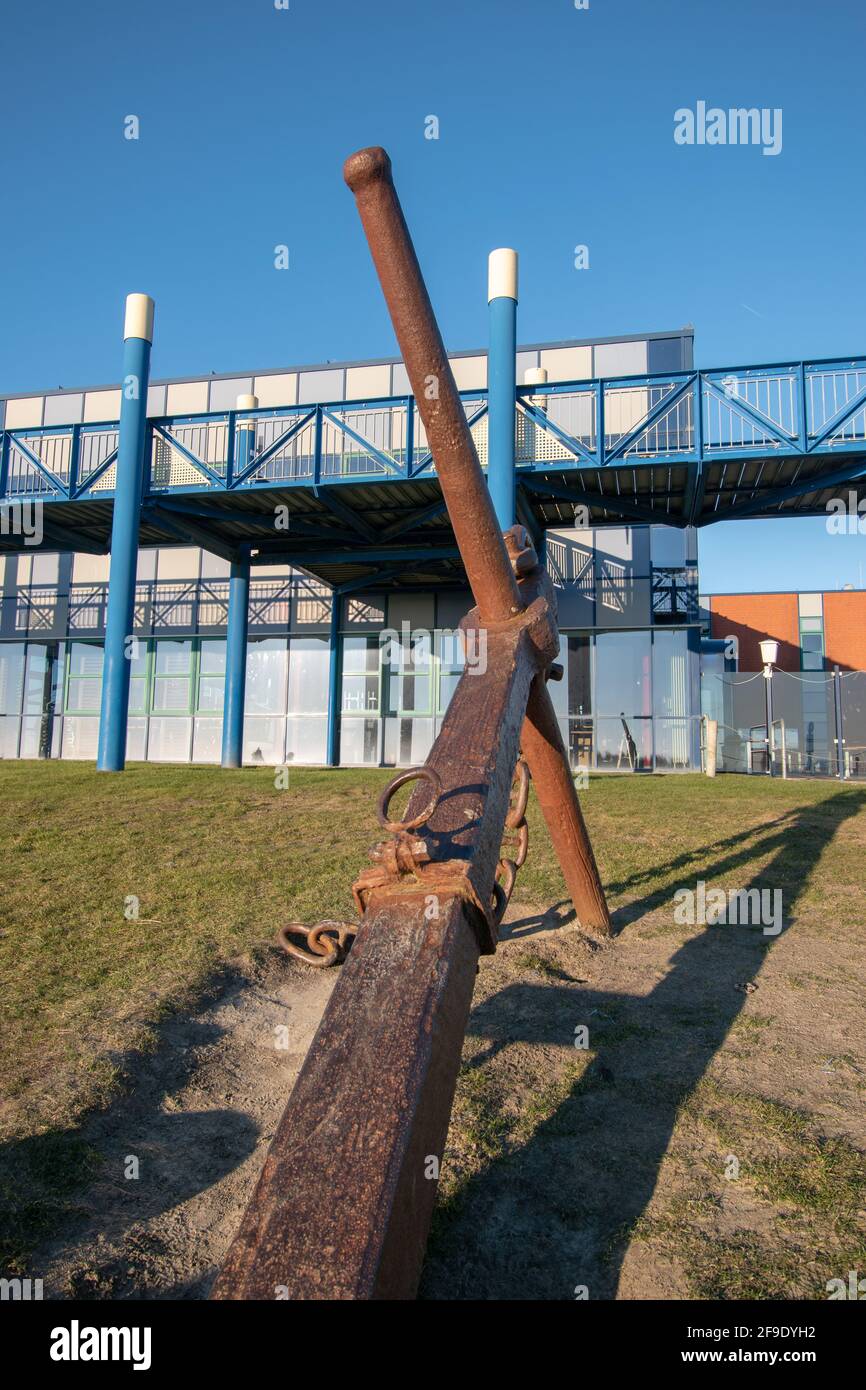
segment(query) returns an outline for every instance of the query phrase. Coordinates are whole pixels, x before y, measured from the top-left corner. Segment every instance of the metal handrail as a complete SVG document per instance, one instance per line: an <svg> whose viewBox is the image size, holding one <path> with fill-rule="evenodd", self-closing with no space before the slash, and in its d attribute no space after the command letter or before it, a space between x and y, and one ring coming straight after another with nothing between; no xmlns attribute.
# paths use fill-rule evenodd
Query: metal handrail
<svg viewBox="0 0 866 1390"><path fill-rule="evenodd" d="M517 387L514 426L520 433L518 455L522 469L549 467L554 462L625 466L629 459L687 462L766 455L770 451L786 456L861 451L866 447L866 357L599 378ZM413 396L402 395L288 405L241 412L257 426L255 455L241 475L236 475L236 410L151 418L149 492L157 494L180 487L233 491L308 479L317 484L344 478L408 477L431 463ZM112 495L118 426L116 421L0 430L0 502L29 498L67 500ZM465 411L484 435L487 388L459 392ZM275 449L275 443L295 426L298 432ZM281 457L287 460L282 472L273 463Z"/></svg>

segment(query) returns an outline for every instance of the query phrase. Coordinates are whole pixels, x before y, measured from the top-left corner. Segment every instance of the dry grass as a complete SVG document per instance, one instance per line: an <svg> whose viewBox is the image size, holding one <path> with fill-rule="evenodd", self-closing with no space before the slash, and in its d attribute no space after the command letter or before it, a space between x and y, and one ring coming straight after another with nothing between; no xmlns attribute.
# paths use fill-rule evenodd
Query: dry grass
<svg viewBox="0 0 866 1390"><path fill-rule="evenodd" d="M613 946L594 952L579 934L545 938L516 939L482 966L443 1178L439 1220L424 1288L439 1298L507 1288L513 1273L526 1297L569 1297L571 1285L587 1281L600 1296L642 1296L665 1271L682 1296L760 1296L775 1260L788 1287L804 1240L842 1260L862 1248L850 1200L862 1146L863 1060L848 1021L863 1015L866 793L829 784L737 779L593 778L583 804L621 934ZM267 952L282 921L353 915L350 885L376 836L375 797L388 772L293 770L288 791L277 790L272 771L134 765L121 777L99 775L87 764L1 763L3 895L0 899L0 973L4 1002L0 1179L4 1183L6 1249L11 1267L24 1267L27 1250L66 1216L99 1160L81 1136L81 1119L115 1099L134 1056L153 1046L161 1020L207 996L227 966ZM776 941L750 929L683 928L673 921L672 894L699 878L733 889L758 883L783 889L787 931ZM533 802L530 857L520 876L515 903L549 905L565 897L561 877ZM737 1190L782 1223L774 1235L746 1204L732 1220L731 1189L717 1178L719 1144L743 1149L744 1177ZM825 1056L835 1058L833 1103L823 1103L812 1071ZM574 1025L589 1018L590 1050L574 1050ZM799 1114L806 1129L795 1134L769 1118ZM138 919L123 915L132 894L140 901ZM530 1211L506 1230L502 1214ZM743 982L756 979L761 992L746 997Z"/></svg>

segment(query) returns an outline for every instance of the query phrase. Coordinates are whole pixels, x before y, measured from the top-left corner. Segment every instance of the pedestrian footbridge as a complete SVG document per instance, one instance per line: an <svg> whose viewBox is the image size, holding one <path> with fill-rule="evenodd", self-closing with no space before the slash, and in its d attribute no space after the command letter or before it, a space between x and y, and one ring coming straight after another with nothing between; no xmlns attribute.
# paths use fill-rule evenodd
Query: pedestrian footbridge
<svg viewBox="0 0 866 1390"><path fill-rule="evenodd" d="M546 528L651 523L682 527L743 518L824 514L834 498L853 508L866 496L866 358L713 369L517 387L514 407L517 516L539 540ZM399 576L401 584L458 582L462 572L415 399L403 396L147 419L138 543L144 545L195 544L231 559L243 553L258 563L290 562L336 587ZM111 539L120 430L117 420L99 423L7 430L0 435L1 550L23 548L15 511L41 502L43 549L107 552ZM481 388L461 395L483 467L487 465L488 391Z"/></svg>

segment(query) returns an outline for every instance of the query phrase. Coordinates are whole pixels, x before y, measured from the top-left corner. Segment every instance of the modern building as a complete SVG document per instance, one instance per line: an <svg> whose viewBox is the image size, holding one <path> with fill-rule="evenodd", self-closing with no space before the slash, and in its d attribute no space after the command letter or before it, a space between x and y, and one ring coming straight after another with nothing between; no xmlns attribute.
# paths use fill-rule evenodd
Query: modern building
<svg viewBox="0 0 866 1390"><path fill-rule="evenodd" d="M408 563L382 583L334 598L328 583L287 563L259 564L250 582L243 747L245 763L327 763L331 664L339 669L338 761L344 764L395 765L424 761L461 670L461 653L452 633L472 602L458 563L425 581ZM558 599L565 681L550 687L575 764L602 768L687 769L698 760L699 632L695 530L652 525L592 526L576 505L556 506L558 521L541 538ZM73 548L27 547L0 559L0 756L95 759L97 753L110 556ZM212 550L181 542L196 534L192 516L175 513L180 532L173 545L141 546L138 557L126 756L134 760L220 762L231 562ZM175 449L162 435L154 438L154 465L175 490L198 476L182 451L184 444L215 460L216 452L195 417L232 408L248 392L260 408L402 397L409 387L400 361L376 361L150 384L148 417L191 418ZM548 383L687 371L692 365L692 330L621 338L539 345L518 349L518 373L546 372ZM118 416L120 400L117 386L5 398L2 404L4 429L63 474L62 452L74 429ZM485 353L456 353L451 360L459 388L468 397L488 384ZM624 389L617 400L616 430L625 431L647 411L646 389ZM26 479L28 456L12 447L6 476ZM486 462L486 418L474 432L482 462ZM332 648L332 604L338 607L338 650ZM413 641L394 640L409 630ZM112 486L111 467L101 476Z"/></svg>
<svg viewBox="0 0 866 1390"><path fill-rule="evenodd" d="M403 365L394 359L148 383L152 306L143 295L129 297L123 384L5 397L0 407L0 756L95 759L110 769L129 759L189 762L402 765L423 761L438 731L463 663L453 630L471 602L421 419ZM720 719L725 765L753 771L751 750L767 733L757 634L777 629L783 653L772 687L786 678L794 647L816 660L863 665L847 595L749 597L715 596L701 609L697 570L697 527L737 516L819 514L844 484L848 499L866 498L866 359L695 370L692 330L514 348L514 298L491 300L491 352L455 353L450 362L501 525L524 523L550 574L557 597L565 679L549 687L576 768L677 771L700 767L702 714ZM841 744L854 751L834 766L859 771L859 731L841 732L836 688L787 710L784 734L798 770L824 770ZM740 642L738 672L724 650L732 633ZM825 686L859 675L816 672Z"/></svg>
<svg viewBox="0 0 866 1390"><path fill-rule="evenodd" d="M719 721L719 767L733 771L761 771L766 764L766 732L768 716L774 724L774 755L780 765L784 746L786 774L866 776L866 591L848 588L837 591L802 593L769 592L711 595L700 598L706 635L702 664L703 713ZM755 675L763 670L761 643L776 642L775 662L768 682Z"/></svg>
<svg viewBox="0 0 866 1390"><path fill-rule="evenodd" d="M838 591L803 593L770 592L758 593L729 593L703 597L700 603L713 639L727 641L734 639L736 670L753 671L761 668L760 642L769 638L778 641L777 667L785 672L830 671L837 666L843 671L866 671L866 591L846 588Z"/></svg>

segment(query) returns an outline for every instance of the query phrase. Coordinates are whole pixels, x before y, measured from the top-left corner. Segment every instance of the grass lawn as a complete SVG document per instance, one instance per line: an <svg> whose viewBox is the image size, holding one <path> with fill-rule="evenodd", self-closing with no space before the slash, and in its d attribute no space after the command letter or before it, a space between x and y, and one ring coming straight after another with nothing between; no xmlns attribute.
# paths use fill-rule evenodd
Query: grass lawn
<svg viewBox="0 0 866 1390"><path fill-rule="evenodd" d="M572 1297L572 1286L589 1282L591 1296L647 1297L667 1279L675 1296L780 1296L777 1288L816 1297L824 1264L803 1276L803 1250L825 1251L829 1278L866 1263L862 1203L866 1063L862 1027L866 954L866 791L825 782L611 776L595 778L581 798L619 933L612 944L595 949L579 932L533 935L531 923L566 894L534 800L530 806L530 853L513 898L526 921L495 957L482 963L423 1290L428 1297L495 1295L517 1279L542 1297ZM133 765L121 776L104 776L86 764L2 762L0 934L3 1233L8 1268L26 1269L28 1251L67 1217L99 1161L82 1134L87 1114L114 1103L135 1056L155 1046L160 1024L171 1012L192 1008L233 964L270 955L277 926L288 920L354 915L349 886L378 837L374 801L390 772L293 770L287 790L276 789L273 771ZM702 879L717 887L782 889L786 930L776 939L753 927L680 926L673 917L673 893ZM589 1025L589 1049L573 1048L575 1026ZM545 1195L528 1219L527 1183ZM739 1161L737 1181L722 1172L730 1154Z"/></svg>

